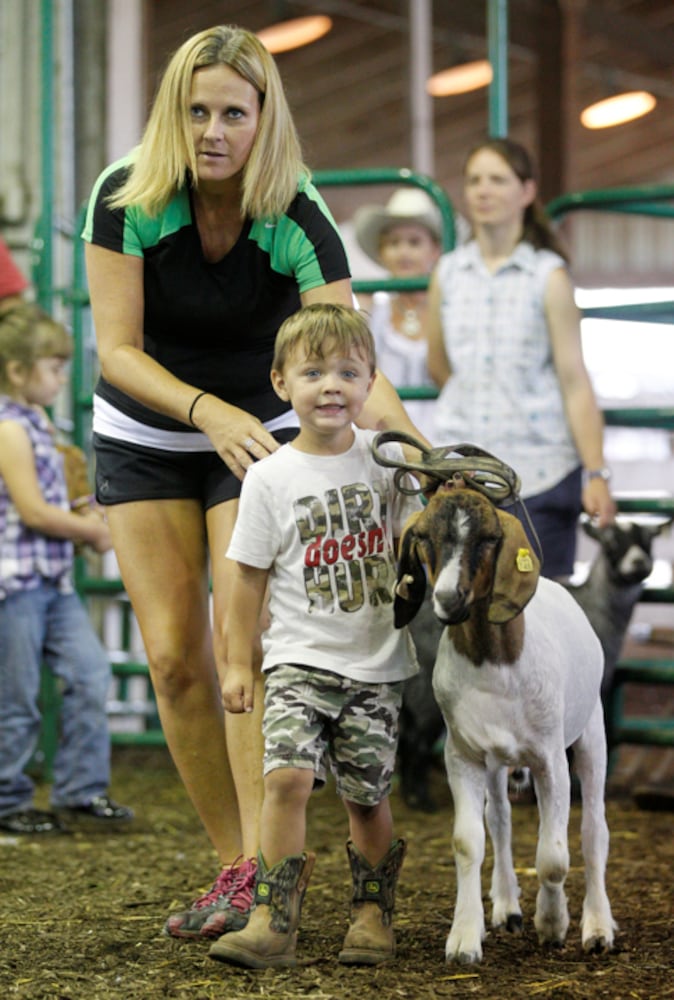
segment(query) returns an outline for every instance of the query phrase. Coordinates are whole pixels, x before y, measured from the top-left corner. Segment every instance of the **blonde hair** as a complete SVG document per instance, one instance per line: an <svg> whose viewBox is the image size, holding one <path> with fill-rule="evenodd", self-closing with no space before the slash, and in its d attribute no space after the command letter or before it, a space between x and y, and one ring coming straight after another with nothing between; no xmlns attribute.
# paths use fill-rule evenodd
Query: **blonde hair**
<svg viewBox="0 0 674 1000"><path fill-rule="evenodd" d="M7 365L12 362L19 362L25 370L30 371L40 358L53 357L68 359L72 356L73 348L71 336L64 326L56 321L39 307L25 303L17 306L0 317L0 389L7 389L10 384L7 375Z"/></svg>
<svg viewBox="0 0 674 1000"><path fill-rule="evenodd" d="M361 312L353 308L329 303L316 303L302 308L286 319L278 330L272 367L274 371L282 372L290 357L300 347L306 352L306 357L322 359L328 354L338 352L347 355L354 349L369 362L372 373L376 365L374 340L366 320Z"/></svg>
<svg viewBox="0 0 674 1000"><path fill-rule="evenodd" d="M251 151L243 172L242 209L245 215L256 219L277 218L287 209L297 192L300 178L310 179L310 172L303 162L299 140L275 61L259 39L252 33L236 26L224 25L210 28L192 36L173 54L163 75L141 142L132 153L130 174L126 182L108 203L114 208L137 205L150 216L157 215L178 190L188 185L197 186L197 167L189 113L193 73L197 70L218 65L228 66L257 90L260 107L259 123Z"/></svg>

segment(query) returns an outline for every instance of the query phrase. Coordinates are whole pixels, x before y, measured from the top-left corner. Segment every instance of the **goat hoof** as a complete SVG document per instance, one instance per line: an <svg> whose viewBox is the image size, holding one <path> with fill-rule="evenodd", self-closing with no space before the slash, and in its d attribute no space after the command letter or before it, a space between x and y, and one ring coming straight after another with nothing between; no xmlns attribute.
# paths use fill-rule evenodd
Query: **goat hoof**
<svg viewBox="0 0 674 1000"><path fill-rule="evenodd" d="M522 933L523 925L523 919L521 914L511 914L507 916L506 925L506 930L511 933L518 935Z"/></svg>
<svg viewBox="0 0 674 1000"><path fill-rule="evenodd" d="M561 951L564 947L566 941L558 939L550 940L539 937L539 944L543 947L550 950L555 951Z"/></svg>
<svg viewBox="0 0 674 1000"><path fill-rule="evenodd" d="M481 962L482 958L481 938L471 934L469 935L455 935L452 941L448 939L445 946L445 959L447 963L457 963L461 965L473 965Z"/></svg>
<svg viewBox="0 0 674 1000"><path fill-rule="evenodd" d="M471 952L469 953L461 952L458 954L450 957L451 960L461 965L472 965L480 963L481 959L481 956Z"/></svg>
<svg viewBox="0 0 674 1000"><path fill-rule="evenodd" d="M602 935L598 935L589 938L587 941L583 942L583 949L586 954L592 954L597 955L606 953L612 950L612 942Z"/></svg>

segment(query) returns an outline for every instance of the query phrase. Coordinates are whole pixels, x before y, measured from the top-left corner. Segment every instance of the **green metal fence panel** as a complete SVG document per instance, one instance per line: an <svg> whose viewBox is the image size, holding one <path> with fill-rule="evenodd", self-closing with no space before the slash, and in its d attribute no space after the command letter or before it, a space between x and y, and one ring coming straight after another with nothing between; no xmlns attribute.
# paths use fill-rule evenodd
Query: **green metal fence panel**
<svg viewBox="0 0 674 1000"><path fill-rule="evenodd" d="M455 214L451 201L442 187L427 175L414 172L406 168L366 168L347 170L328 170L316 171L313 176L314 183L320 188L339 186L357 187L362 186L391 185L419 187L432 199L440 211L442 222L442 250L447 251L453 249L456 243L456 231ZM400 279L353 280L354 293L368 294L379 290L392 291L408 291L424 290L428 285L428 277Z"/></svg>
<svg viewBox="0 0 674 1000"><path fill-rule="evenodd" d="M587 211L608 211L666 217L674 217L674 185L652 185L591 190L561 195L547 203L546 211L552 219L558 219L570 212L582 210Z"/></svg>
<svg viewBox="0 0 674 1000"><path fill-rule="evenodd" d="M48 304L56 293L71 309L72 327L75 344L72 385L73 440L82 447L87 448L94 376L92 355L91 334L86 313L89 302L85 271L83 246L79 235L83 226L86 208L82 207L74 228L72 272L72 287L61 291L51 288L51 220L46 216L41 219L35 234L36 275L41 301ZM583 192L561 196L545 206L551 217L556 220L571 211L614 211L654 215L665 218L674 217L674 185L647 185L642 187L621 188ZM444 252L454 248L456 240L455 214L451 202L443 188L431 178L404 168L371 168L333 171L316 171L313 179L319 188L340 186L412 185L423 189L439 208L443 222L442 244ZM606 408L603 417L607 425L674 430L674 408L655 407L651 408ZM583 309L583 317L674 323L674 302L664 302ZM76 583L82 596L114 596L123 593L122 580L100 578L89 574L84 559L77 563ZM651 513L674 516L674 499L644 496L639 498L620 498L617 508L624 513ZM397 279L353 280L354 291L365 294L377 291L424 290L428 284L428 278L398 280ZM45 763L49 768L54 745L56 701L47 683L45 688L46 732L43 740ZM152 729L145 733L115 734L115 742L163 742L161 730ZM402 399L434 399L438 391L427 387L407 387L398 390ZM147 665L129 662L115 665L116 675L129 677L147 671ZM664 588L659 591L644 591L643 602L674 601L674 588Z"/></svg>
<svg viewBox="0 0 674 1000"><path fill-rule="evenodd" d="M609 708L613 743L610 761L614 762L615 750L621 743L661 746L674 746L674 718L628 716L626 712L624 687L626 683L639 684L674 684L674 662L660 659L621 660L617 665L615 686ZM674 185L647 185L643 186L590 191L561 196L547 205L548 215L557 220L570 212L591 211L646 215L661 218L674 218ZM603 411L606 425L674 430L674 408L653 407L610 409ZM674 323L674 302L635 304L584 310L583 316L621 320ZM674 517L674 497L656 497L646 495L619 499L618 508L621 513L637 514L645 512ZM642 603L674 603L674 586L644 590L640 599Z"/></svg>

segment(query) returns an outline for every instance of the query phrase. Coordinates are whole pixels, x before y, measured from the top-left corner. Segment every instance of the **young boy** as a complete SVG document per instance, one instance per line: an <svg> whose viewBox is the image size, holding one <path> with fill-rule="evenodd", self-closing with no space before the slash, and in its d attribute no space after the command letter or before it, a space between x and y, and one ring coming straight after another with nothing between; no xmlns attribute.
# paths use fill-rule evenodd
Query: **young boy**
<svg viewBox="0 0 674 1000"><path fill-rule="evenodd" d="M315 304L302 309L283 323L278 334L271 378L277 395L291 402L300 422L299 436L247 471L228 557L238 562L227 630L228 656L222 691L227 712L251 711L253 704L253 650L257 624L269 584L271 625L263 637L265 682L265 788L255 902L247 928L223 936L210 948L213 959L256 968L294 965L301 902L315 858L304 851L306 806L313 788L324 784L328 761L349 818L350 840L346 846L353 877L351 922L339 959L346 964L377 964L394 957L392 918L395 888L405 851L404 841L393 839L389 794L396 749L402 682L418 670L408 634L393 629L392 596L396 577L395 544L404 520L420 503L396 491L392 471L376 464L369 448L374 434L354 427L375 378L374 345L367 324L358 311L337 305ZM390 454L401 457L401 447L392 444Z"/></svg>
<svg viewBox="0 0 674 1000"><path fill-rule="evenodd" d="M133 812L108 798L110 744L104 703L110 683L110 664L72 585L73 541L84 542L101 554L111 547L109 531L101 515L91 508L73 514L68 501L62 459L55 445L51 426L43 410L54 402L66 380L66 363L73 350L67 331L38 308L23 303L0 317L0 830L16 834L44 834L68 832L60 817L92 819L104 826L110 821L129 820ZM38 743L40 724L38 701L41 668L43 661L62 684L61 739L55 760L51 804L58 814L33 808L33 782L24 771Z"/></svg>

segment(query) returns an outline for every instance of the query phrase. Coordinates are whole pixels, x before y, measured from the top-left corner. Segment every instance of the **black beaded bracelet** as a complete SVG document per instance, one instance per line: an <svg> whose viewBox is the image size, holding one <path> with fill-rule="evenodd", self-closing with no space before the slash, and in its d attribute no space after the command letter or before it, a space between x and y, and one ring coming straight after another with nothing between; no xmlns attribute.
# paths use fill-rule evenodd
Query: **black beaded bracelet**
<svg viewBox="0 0 674 1000"><path fill-rule="evenodd" d="M209 392L205 391L200 391L194 398L189 409L188 416L188 420L191 425L195 426L193 419L193 412L196 405L199 400Z"/></svg>

